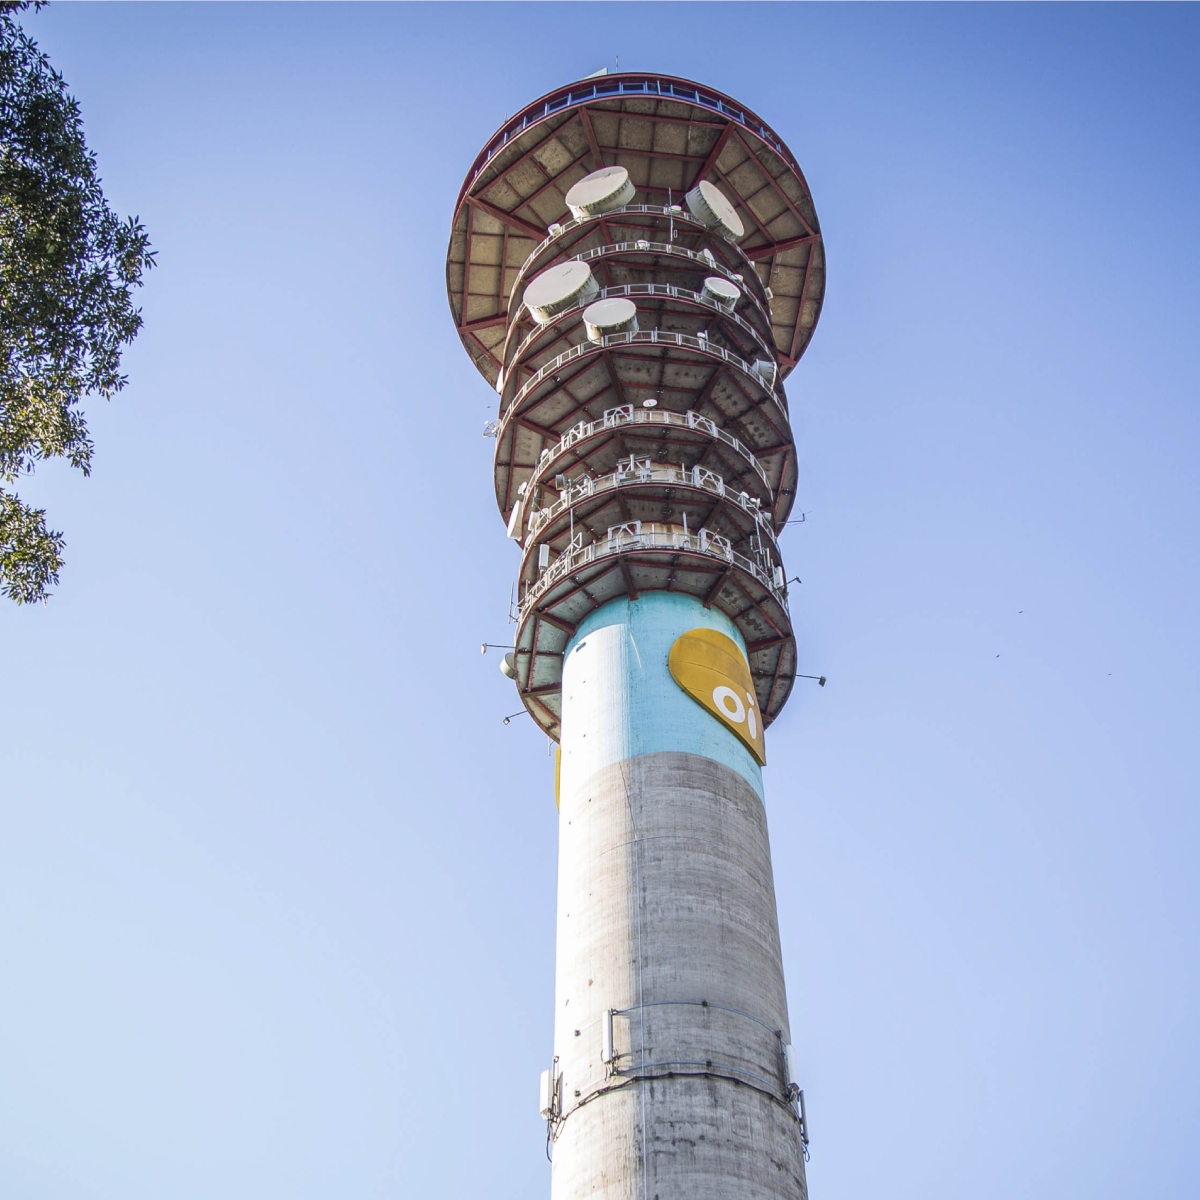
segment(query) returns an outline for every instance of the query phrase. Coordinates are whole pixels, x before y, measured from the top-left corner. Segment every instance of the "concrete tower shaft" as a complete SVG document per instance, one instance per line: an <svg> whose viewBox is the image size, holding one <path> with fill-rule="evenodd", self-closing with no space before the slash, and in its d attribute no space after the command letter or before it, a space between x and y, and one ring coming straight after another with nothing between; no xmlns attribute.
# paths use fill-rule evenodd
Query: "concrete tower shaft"
<svg viewBox="0 0 1200 1200"><path fill-rule="evenodd" d="M497 505L521 553L513 667L523 704L561 748L560 868L555 1058L544 1103L554 1147L554 1200L803 1197L805 1128L790 1043L762 789L763 729L783 708L796 674L796 652L778 536L796 498L797 460L783 383L813 334L824 286L824 254L809 191L791 153L763 121L731 100L685 80L622 74L587 81L541 99L507 123L476 160L458 200L446 271L451 307L467 352L499 394L499 413L484 432L494 438Z"/></svg>

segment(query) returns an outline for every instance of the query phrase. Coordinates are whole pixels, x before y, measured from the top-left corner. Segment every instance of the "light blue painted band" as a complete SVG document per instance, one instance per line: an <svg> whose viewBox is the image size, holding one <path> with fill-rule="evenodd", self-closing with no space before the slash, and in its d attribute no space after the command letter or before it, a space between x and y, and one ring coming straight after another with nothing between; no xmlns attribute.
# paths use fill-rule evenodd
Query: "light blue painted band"
<svg viewBox="0 0 1200 1200"><path fill-rule="evenodd" d="M666 751L686 752L710 758L735 770L763 797L762 770L742 741L680 688L668 671L668 654L677 637L695 628L712 628L729 636L745 651L745 641L731 621L721 612L707 608L695 597L655 590L633 601L623 598L604 605L584 619L564 653L561 784L563 796L603 767L640 755Z"/></svg>

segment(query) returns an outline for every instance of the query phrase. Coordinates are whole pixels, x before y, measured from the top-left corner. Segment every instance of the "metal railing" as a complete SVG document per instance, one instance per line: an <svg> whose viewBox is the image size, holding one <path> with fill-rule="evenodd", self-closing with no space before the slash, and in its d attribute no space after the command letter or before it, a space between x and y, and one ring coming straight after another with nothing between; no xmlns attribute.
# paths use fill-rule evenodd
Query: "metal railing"
<svg viewBox="0 0 1200 1200"><path fill-rule="evenodd" d="M498 381L498 390L502 390L504 380L509 372L509 364L519 362L533 342L566 318L572 317L600 299L641 297L679 300L706 308L719 315L730 319L754 339L765 357L773 359L776 352L763 338L761 333L738 313L733 305L724 305L693 290L675 285L652 283L638 283L602 288L596 296L578 303L558 314L546 325L536 325L522 341L513 354L509 355L506 347L503 356L504 368ZM509 325L509 329L517 328L515 321Z"/></svg>
<svg viewBox="0 0 1200 1200"><path fill-rule="evenodd" d="M568 364L588 354L625 345L673 345L680 348L693 349L723 360L743 373L769 395L787 422L787 411L780 399L779 392L744 359L721 346L713 344L707 339L692 335L652 329L648 330L606 335L598 343L586 342L575 346L544 365L521 387L505 410L501 424L506 425L531 391L547 378L551 377ZM777 370L777 365L772 358L771 365Z"/></svg>
<svg viewBox="0 0 1200 1200"><path fill-rule="evenodd" d="M739 439L719 427L711 419L691 410L681 413L657 409L635 408L631 403L606 410L600 420L579 423L566 432L554 446L543 450L535 469L535 476L539 475L555 460L576 444L606 430L629 424L671 426L696 430L728 445L744 458L770 490L770 483L765 470L756 457Z"/></svg>
<svg viewBox="0 0 1200 1200"><path fill-rule="evenodd" d="M459 202L487 164L508 142L534 124L564 109L593 101L626 96L654 96L687 101L717 113L735 122L774 149L797 174L801 174L795 158L780 137L753 112L735 104L731 99L709 89L702 89L690 81L664 76L615 76L577 83L552 93L522 110L502 127L476 158L460 193ZM653 121L654 114L629 114Z"/></svg>
<svg viewBox="0 0 1200 1200"><path fill-rule="evenodd" d="M523 274L531 262L554 241L573 230L593 222L611 220L623 214L648 214L662 216L670 220L677 220L705 230L709 227L680 205L666 206L639 204L628 204L594 215L557 222L549 227L548 235L527 257L518 274Z"/></svg>
<svg viewBox="0 0 1200 1200"><path fill-rule="evenodd" d="M736 284L745 285L746 273L734 271L716 260L714 256L669 243L653 242L648 239L635 240L597 246L562 260L563 263L574 261L587 262L612 254L625 253L654 253L686 258L713 274L719 274ZM739 289L757 306L769 323L770 315L752 289L743 286ZM528 258L514 280L509 295L514 297L521 288L529 262ZM523 298L514 310L510 307L508 322L510 328L518 322L526 308ZM748 270L761 285L761 280L748 257L746 263Z"/></svg>
<svg viewBox="0 0 1200 1200"><path fill-rule="evenodd" d="M632 550L669 550L703 555L737 568L750 575L774 598L786 614L788 610L786 597L763 568L751 559L733 550L728 539L702 529L694 533L686 532L680 527L653 524L648 527L640 521L611 528L606 539L579 546L579 534L568 550L547 567L537 580L527 586L519 605L519 620L522 625L548 590L565 577L584 567Z"/></svg>
<svg viewBox="0 0 1200 1200"><path fill-rule="evenodd" d="M765 533L771 544L777 548L777 540L769 518L756 499L743 490L739 492L727 487L722 476L716 472L700 466L693 466L690 470L672 464L656 465L649 459L639 459L635 457L623 462L611 473L596 477L585 475L569 483L556 502L547 507L535 510L528 519L527 537L533 538L542 527L583 500L608 493L625 486L652 484L668 487L684 487L702 491L729 501L753 519L760 537Z"/></svg>

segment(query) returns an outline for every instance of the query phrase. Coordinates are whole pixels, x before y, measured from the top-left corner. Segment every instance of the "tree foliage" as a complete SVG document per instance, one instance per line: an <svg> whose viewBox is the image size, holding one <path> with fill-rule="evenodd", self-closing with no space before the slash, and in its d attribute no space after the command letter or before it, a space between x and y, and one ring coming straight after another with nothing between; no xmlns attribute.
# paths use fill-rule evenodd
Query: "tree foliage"
<svg viewBox="0 0 1200 1200"><path fill-rule="evenodd" d="M21 476L31 474L39 460L60 456L87 475L94 450L80 405L86 395L109 398L126 384L120 372L121 349L132 341L143 323L132 294L155 259L138 218L119 219L104 199L94 154L87 149L79 107L62 79L15 18L30 5L0 1L0 593L21 604L44 598L58 579L65 539L47 527L44 511L25 504L10 488Z"/></svg>

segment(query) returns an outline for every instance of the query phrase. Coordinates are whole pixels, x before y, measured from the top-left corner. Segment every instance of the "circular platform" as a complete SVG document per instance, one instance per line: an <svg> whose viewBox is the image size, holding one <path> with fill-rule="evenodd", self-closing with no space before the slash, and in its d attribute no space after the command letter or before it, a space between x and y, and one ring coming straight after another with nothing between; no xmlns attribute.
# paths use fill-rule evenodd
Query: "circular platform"
<svg viewBox="0 0 1200 1200"><path fill-rule="evenodd" d="M690 81L664 75L623 73L580 82L546 95L516 114L492 137L469 171L456 204L447 263L447 287L452 314L466 349L489 384L496 381L514 281L527 257L546 237L551 226L571 219L566 196L573 186L601 168L624 167L641 203L683 208L685 196L703 180L718 187L746 231L738 243L765 286L771 288L771 334L784 376L791 370L809 342L818 319L825 286L825 260L819 225L807 183L789 148L760 117L725 95Z"/></svg>
<svg viewBox="0 0 1200 1200"><path fill-rule="evenodd" d="M549 736L558 738L564 647L587 614L614 599L663 590L689 595L727 615L744 638L764 724L777 717L795 681L796 653L778 536L797 498L797 459L783 380L803 352L819 314L825 279L822 241L807 186L787 147L758 118L729 99L669 77L621 75L592 80L543 98L510 121L478 158L459 197L446 269L451 306L464 345L497 394L494 471L497 503L511 537L521 547L512 666L521 700Z"/></svg>

